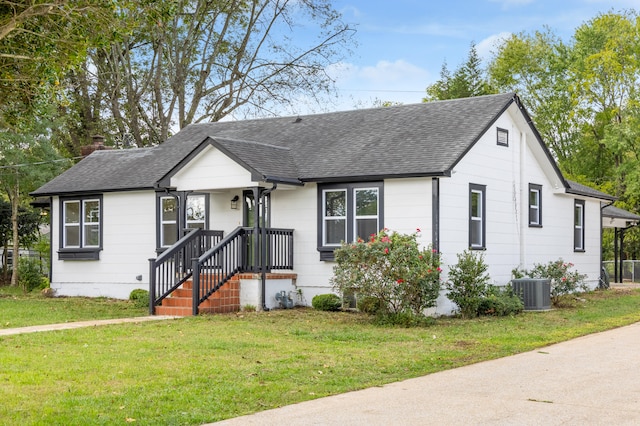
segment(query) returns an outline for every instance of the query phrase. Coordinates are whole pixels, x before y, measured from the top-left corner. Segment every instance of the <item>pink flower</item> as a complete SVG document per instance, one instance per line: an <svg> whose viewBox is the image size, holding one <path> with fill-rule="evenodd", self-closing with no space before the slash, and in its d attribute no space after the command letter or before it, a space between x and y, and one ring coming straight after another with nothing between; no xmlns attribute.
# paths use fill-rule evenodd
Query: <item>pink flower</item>
<svg viewBox="0 0 640 426"><path fill-rule="evenodd" d="M432 270L430 269L428 269L428 273L432 273Z"/></svg>
<svg viewBox="0 0 640 426"><path fill-rule="evenodd" d="M442 272L442 270L439 266L437 269L438 272Z"/></svg>
<svg viewBox="0 0 640 426"><path fill-rule="evenodd" d="M432 249L432 253L437 253L438 251L436 249Z"/></svg>
<svg viewBox="0 0 640 426"><path fill-rule="evenodd" d="M422 255L421 255L419 255L419 259L421 259L422 261L423 257Z"/></svg>
<svg viewBox="0 0 640 426"><path fill-rule="evenodd" d="M398 279L397 282L399 284L403 283L405 281L402 279Z"/></svg>
<svg viewBox="0 0 640 426"><path fill-rule="evenodd" d="M388 236L384 236L379 240L384 243L388 243L390 240Z"/></svg>
<svg viewBox="0 0 640 426"><path fill-rule="evenodd" d="M420 228L416 228L416 230L419 234L421 231L421 229Z"/></svg>
<svg viewBox="0 0 640 426"><path fill-rule="evenodd" d="M388 254L389 253L389 249L387 248L385 248L384 251L385 254Z"/></svg>

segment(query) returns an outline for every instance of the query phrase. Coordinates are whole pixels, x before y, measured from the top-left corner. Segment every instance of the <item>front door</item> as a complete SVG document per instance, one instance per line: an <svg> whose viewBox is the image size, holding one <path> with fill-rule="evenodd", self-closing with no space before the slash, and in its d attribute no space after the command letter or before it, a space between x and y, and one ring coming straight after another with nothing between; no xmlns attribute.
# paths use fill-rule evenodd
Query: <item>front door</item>
<svg viewBox="0 0 640 426"><path fill-rule="evenodd" d="M260 263L260 229L263 227L269 227L270 219L270 194L263 195L264 188L255 188L243 191L243 226L249 228L253 229L246 239L245 252L245 262L247 270L258 271ZM264 206L260 203L264 202Z"/></svg>

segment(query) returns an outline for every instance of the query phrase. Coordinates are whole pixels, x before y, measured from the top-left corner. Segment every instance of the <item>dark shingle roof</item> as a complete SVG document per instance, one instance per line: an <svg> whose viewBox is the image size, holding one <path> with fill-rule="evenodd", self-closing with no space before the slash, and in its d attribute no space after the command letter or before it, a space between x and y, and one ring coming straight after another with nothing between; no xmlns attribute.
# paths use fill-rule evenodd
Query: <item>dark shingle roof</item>
<svg viewBox="0 0 640 426"><path fill-rule="evenodd" d="M271 180L288 181L294 183L300 182L298 178L298 171L296 166L290 149L285 147L280 147L261 143L215 137L211 143L224 153L249 170L267 180Z"/></svg>
<svg viewBox="0 0 640 426"><path fill-rule="evenodd" d="M605 217L617 219L623 219L629 221L633 221L640 222L640 216L623 209L611 205L604 207L601 214Z"/></svg>
<svg viewBox="0 0 640 426"><path fill-rule="evenodd" d="M446 175L467 151L509 105L517 99L515 94L502 94L418 104L302 116L196 124L188 126L162 144L154 148L114 151L97 151L37 190L32 195L44 195L151 188L207 140L253 172L272 179L293 179L303 181L359 180L389 177Z"/></svg>
<svg viewBox="0 0 640 426"><path fill-rule="evenodd" d="M570 180L565 180L569 186L567 189L567 193L568 193L601 199L613 201L617 199L616 197L610 195L587 186L578 183Z"/></svg>

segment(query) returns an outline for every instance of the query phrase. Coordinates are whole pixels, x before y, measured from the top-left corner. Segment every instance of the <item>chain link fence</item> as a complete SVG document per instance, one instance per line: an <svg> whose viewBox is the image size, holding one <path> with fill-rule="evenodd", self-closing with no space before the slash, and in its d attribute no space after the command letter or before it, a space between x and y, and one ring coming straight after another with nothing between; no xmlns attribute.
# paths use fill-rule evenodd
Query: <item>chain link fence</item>
<svg viewBox="0 0 640 426"><path fill-rule="evenodd" d="M640 282L640 260L623 260L622 263L622 282ZM603 265L607 272L612 283L614 281L615 273L614 268L615 266L614 261L604 261Z"/></svg>

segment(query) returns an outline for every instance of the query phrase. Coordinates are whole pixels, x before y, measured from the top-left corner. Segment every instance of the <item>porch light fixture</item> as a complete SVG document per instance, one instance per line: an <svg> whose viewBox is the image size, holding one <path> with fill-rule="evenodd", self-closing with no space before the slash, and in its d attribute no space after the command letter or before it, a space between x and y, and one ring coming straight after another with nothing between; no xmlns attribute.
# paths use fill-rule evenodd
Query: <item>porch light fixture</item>
<svg viewBox="0 0 640 426"><path fill-rule="evenodd" d="M237 196L236 194L231 200L231 209L237 209L237 205L239 198L238 194Z"/></svg>

